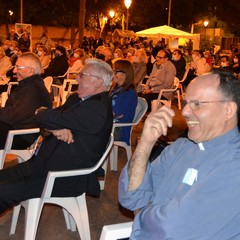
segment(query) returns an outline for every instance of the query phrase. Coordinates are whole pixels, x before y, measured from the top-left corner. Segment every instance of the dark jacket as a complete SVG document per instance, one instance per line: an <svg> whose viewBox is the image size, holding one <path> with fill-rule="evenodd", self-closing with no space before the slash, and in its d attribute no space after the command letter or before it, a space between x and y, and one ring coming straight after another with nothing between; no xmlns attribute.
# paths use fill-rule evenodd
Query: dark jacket
<svg viewBox="0 0 240 240"><path fill-rule="evenodd" d="M68 69L69 65L68 66L68 61L67 57L62 55L63 56L56 57L51 61L48 67L49 68L46 68L44 72L43 77L50 76L54 77L63 75L64 74L65 74Z"/></svg>
<svg viewBox="0 0 240 240"><path fill-rule="evenodd" d="M90 167L96 164L105 150L111 132L113 121L112 107L111 100L107 92L104 92L93 96L81 102L81 101L77 94L74 94L69 97L64 105L56 109L40 111L37 115L37 119L43 128L52 129L59 129L66 128L71 130L73 134L74 142L75 143L69 144L59 140L53 135L48 136L43 142L40 148L38 155L29 161L32 171L32 177L46 177L48 171L56 171L86 168ZM93 194L99 194L100 190L98 181L95 173L86 176L74 177L59 180L54 190L54 195L79 195L84 192L87 192Z"/></svg>
<svg viewBox="0 0 240 240"><path fill-rule="evenodd" d="M1 147L4 146L8 131L15 129L23 129L39 127L36 121L35 111L40 107L45 106L51 109L52 105L51 99L49 93L45 87L44 83L42 79L39 75L34 75L19 81L19 86L10 94L8 99L4 108L0 108L0 135L1 133L0 143Z"/></svg>

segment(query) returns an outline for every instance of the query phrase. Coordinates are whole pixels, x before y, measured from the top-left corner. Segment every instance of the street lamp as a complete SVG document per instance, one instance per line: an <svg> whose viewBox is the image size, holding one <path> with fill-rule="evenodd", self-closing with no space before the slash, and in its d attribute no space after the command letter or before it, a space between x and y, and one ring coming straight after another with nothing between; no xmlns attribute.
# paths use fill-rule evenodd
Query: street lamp
<svg viewBox="0 0 240 240"><path fill-rule="evenodd" d="M9 10L10 22L11 27L12 25L12 19L13 11Z"/></svg>
<svg viewBox="0 0 240 240"><path fill-rule="evenodd" d="M204 21L203 23L206 29L207 25L208 27L209 21L205 20L207 21Z"/></svg>
<svg viewBox="0 0 240 240"><path fill-rule="evenodd" d="M109 13L109 14L111 18L110 22L111 28L111 32L112 32L113 18L115 15L115 13L112 9Z"/></svg>
<svg viewBox="0 0 240 240"><path fill-rule="evenodd" d="M126 30L128 30L128 26L129 16L129 9L131 5L132 1L133 0L124 0L125 7L127 8L127 15L126 26Z"/></svg>

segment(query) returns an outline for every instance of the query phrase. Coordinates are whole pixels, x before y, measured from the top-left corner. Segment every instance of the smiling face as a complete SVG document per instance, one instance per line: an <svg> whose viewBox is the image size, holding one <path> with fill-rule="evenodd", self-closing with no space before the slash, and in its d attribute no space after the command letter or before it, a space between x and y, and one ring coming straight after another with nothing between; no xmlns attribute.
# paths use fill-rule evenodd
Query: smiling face
<svg viewBox="0 0 240 240"><path fill-rule="evenodd" d="M78 88L77 92L79 97L83 98L84 97L90 96L98 93L104 90L101 89L105 88L103 84L103 81L99 73L94 69L90 66L84 66L76 79L77 80L79 85Z"/></svg>
<svg viewBox="0 0 240 240"><path fill-rule="evenodd" d="M34 68L30 67L32 66L32 63L28 60L24 58L18 58L17 62L16 63L15 67L13 71L17 77L17 81L20 81L24 79L33 75L34 73Z"/></svg>
<svg viewBox="0 0 240 240"><path fill-rule="evenodd" d="M186 93L185 99L186 103L187 103L183 109L182 114L185 118L187 122L189 130L188 135L189 139L197 143L211 140L226 133L237 125L236 108L236 104L227 100L223 95L218 89L219 83L218 75L214 74L211 74L196 78L188 87ZM193 101L200 101L199 107ZM208 103L200 103L207 100Z"/></svg>

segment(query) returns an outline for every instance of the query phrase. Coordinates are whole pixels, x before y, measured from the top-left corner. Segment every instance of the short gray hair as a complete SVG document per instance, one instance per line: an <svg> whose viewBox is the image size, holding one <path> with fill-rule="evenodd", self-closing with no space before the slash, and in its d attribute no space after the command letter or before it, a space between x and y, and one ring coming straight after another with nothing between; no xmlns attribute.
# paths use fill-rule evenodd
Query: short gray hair
<svg viewBox="0 0 240 240"><path fill-rule="evenodd" d="M94 58L90 58L85 61L85 67L90 66L92 66L96 72L97 76L98 76L103 79L104 84L107 88L109 90L112 80L113 76L113 71L110 65L107 63L99 59Z"/></svg>
<svg viewBox="0 0 240 240"><path fill-rule="evenodd" d="M24 59L28 62L29 66L30 67L34 69L34 74L39 74L39 76L42 72L42 67L39 57L35 54L31 52L26 52L24 53L17 58L21 58Z"/></svg>

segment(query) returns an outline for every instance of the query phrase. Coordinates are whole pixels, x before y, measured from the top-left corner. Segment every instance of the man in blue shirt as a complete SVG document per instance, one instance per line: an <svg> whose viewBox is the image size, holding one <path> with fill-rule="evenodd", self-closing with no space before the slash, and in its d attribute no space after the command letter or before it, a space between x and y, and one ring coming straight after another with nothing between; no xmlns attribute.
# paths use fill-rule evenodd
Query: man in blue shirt
<svg viewBox="0 0 240 240"><path fill-rule="evenodd" d="M119 200L123 206L134 211L136 215L134 221L131 239L139 239L164 240L213 239L217 240L240 239L240 193L238 189L240 185L240 138L238 127L240 100L239 94L240 90L240 81L230 73L213 72L209 74L200 76L190 83L187 89L182 113L188 125L188 138L181 138L166 148L156 160L150 164L148 159L155 141L162 135L166 135L168 127L172 127L173 110L164 106L154 113L149 114L136 150L129 164L124 168L120 177L119 188Z"/></svg>

